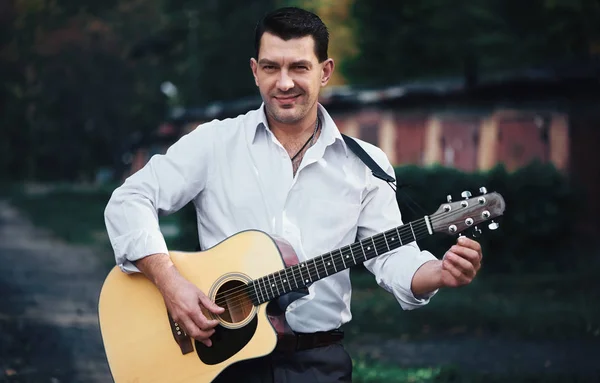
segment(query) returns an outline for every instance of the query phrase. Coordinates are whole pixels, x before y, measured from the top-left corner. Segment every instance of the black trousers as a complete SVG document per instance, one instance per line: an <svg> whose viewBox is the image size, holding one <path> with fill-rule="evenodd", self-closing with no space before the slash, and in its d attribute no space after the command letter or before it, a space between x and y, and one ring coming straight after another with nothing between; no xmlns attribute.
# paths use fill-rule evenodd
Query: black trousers
<svg viewBox="0 0 600 383"><path fill-rule="evenodd" d="M343 382L348 383L352 382L352 359L340 343L327 346L289 353L282 353L276 352L268 356L236 363L222 372L213 383L235 383L239 382L250 383L335 383Z"/></svg>

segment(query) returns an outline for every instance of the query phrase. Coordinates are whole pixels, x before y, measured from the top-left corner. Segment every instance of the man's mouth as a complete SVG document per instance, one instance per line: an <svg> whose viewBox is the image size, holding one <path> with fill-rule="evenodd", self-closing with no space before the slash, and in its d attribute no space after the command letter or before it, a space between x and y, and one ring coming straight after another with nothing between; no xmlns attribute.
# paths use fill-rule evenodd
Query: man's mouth
<svg viewBox="0 0 600 383"><path fill-rule="evenodd" d="M288 102L290 102L296 100L301 95L281 95L279 96L275 96L274 98L278 101L283 103Z"/></svg>

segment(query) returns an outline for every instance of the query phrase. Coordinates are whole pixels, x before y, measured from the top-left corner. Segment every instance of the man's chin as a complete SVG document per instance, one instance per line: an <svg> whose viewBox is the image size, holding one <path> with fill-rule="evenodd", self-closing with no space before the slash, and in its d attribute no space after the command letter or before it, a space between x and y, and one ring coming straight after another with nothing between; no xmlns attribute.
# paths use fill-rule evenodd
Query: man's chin
<svg viewBox="0 0 600 383"><path fill-rule="evenodd" d="M301 114L297 106L287 107L281 107L277 106L270 110L272 110L271 116L277 121L281 123L287 124L291 124L300 121L302 118Z"/></svg>

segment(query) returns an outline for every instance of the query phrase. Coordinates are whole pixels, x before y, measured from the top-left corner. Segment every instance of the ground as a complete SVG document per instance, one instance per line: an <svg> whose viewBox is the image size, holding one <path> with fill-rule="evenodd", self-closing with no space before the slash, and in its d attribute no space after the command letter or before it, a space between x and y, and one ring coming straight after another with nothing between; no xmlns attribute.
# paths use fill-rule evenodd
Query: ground
<svg viewBox="0 0 600 383"><path fill-rule="evenodd" d="M52 238L50 234L34 227L15 210L4 202L0 203L0 381L15 382L112 382L103 350L97 316L98 295L106 270L98 264L98 259L89 248L72 246Z"/></svg>
<svg viewBox="0 0 600 383"><path fill-rule="evenodd" d="M97 318L98 295L109 266L100 262L101 257L89 247L69 245L55 238L48 232L35 227L8 203L0 201L0 382L112 382L104 354ZM355 360L371 360L401 367L419 367L449 365L483 374L488 373L519 372L537 375L541 373L575 373L590 382L600 377L600 343L596 341L523 341L489 337L458 337L420 341L404 341L400 339L381 339L369 337L353 337L347 345Z"/></svg>

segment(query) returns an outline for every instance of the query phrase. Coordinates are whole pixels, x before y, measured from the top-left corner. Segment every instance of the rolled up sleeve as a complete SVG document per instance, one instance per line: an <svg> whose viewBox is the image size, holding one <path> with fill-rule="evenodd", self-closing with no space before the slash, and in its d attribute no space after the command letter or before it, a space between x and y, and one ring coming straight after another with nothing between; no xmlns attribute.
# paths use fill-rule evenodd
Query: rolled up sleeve
<svg viewBox="0 0 600 383"><path fill-rule="evenodd" d="M410 310L426 305L437 291L422 297L415 297L411 288L413 277L418 269L425 263L437 259L434 255L427 251L421 250L415 241L365 262L365 266L375 277L378 284L387 291L393 294L404 310ZM359 240L375 235L399 226L403 224L395 193L385 182L370 176L371 183L363 199L357 234ZM390 175L394 174L393 168L382 151L379 156L375 157L380 165Z"/></svg>
<svg viewBox="0 0 600 383"><path fill-rule="evenodd" d="M190 133L184 136L168 149L164 155L156 155L141 169L126 179L124 183L113 192L104 212L105 223L117 264L123 272L131 273L140 271L132 263L146 256L158 253L168 253L167 246L159 225L159 217L179 210L189 202L203 190L210 175L210 165L214 144L212 138L214 127L207 124L200 126Z"/></svg>

